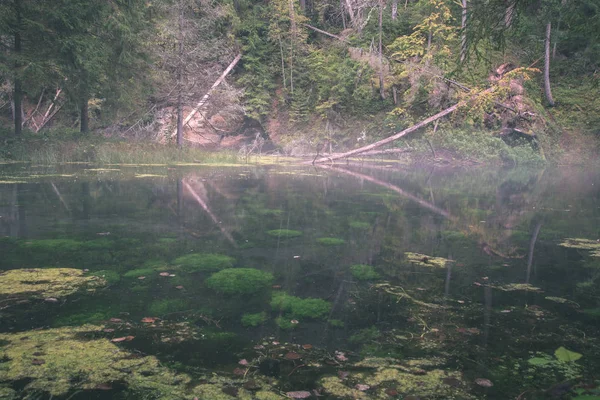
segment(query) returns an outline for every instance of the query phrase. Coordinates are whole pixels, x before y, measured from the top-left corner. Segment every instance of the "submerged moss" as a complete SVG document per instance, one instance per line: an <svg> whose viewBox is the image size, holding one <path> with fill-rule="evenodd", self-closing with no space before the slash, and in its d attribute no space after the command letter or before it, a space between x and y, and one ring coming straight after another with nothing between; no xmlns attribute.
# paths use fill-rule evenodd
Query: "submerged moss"
<svg viewBox="0 0 600 400"><path fill-rule="evenodd" d="M349 222L349 226L352 228L356 229L365 230L371 228L371 224L367 222L357 221L353 220Z"/></svg>
<svg viewBox="0 0 600 400"><path fill-rule="evenodd" d="M317 242L323 245L328 246L336 246L345 244L345 240L340 238L328 237L317 238Z"/></svg>
<svg viewBox="0 0 600 400"><path fill-rule="evenodd" d="M262 313L257 313L251 314L247 313L242 316L241 321L242 325L248 327L254 327L258 326L262 324L267 320L267 316L266 312L260 312Z"/></svg>
<svg viewBox="0 0 600 400"><path fill-rule="evenodd" d="M248 268L238 268L236 269L225 269L214 274L206 280L206 285L210 288L226 294L252 294L267 289L271 284L273 280L273 274L256 269Z"/></svg>
<svg viewBox="0 0 600 400"><path fill-rule="evenodd" d="M543 290L530 284L518 283L510 283L512 284L498 285L490 285L492 288L507 292L517 291L536 292L543 292Z"/></svg>
<svg viewBox="0 0 600 400"><path fill-rule="evenodd" d="M279 310L288 312L290 317L300 318L304 317L317 319L325 317L329 312L331 308L331 304L324 300L316 298L308 298L302 299L298 297L292 296L284 292L277 292L272 295L271 306L274 310Z"/></svg>
<svg viewBox="0 0 600 400"><path fill-rule="evenodd" d="M558 245L563 247L580 249L589 250L596 250L600 251L600 241L581 238L567 238Z"/></svg>
<svg viewBox="0 0 600 400"><path fill-rule="evenodd" d="M0 350L0 354L5 361L0 369L0 381L7 382L26 381L25 390L47 391L53 396L61 396L73 390L89 390L109 386L114 383L125 384L130 390L144 394L145 398L176 399L187 398L185 387L190 381L189 376L176 374L160 366L159 360L151 356L140 357L120 348L106 339L94 339L86 338L88 333L100 332L103 327L88 325L75 328L62 328L6 334L0 334L0 339L4 344Z"/></svg>
<svg viewBox="0 0 600 400"><path fill-rule="evenodd" d="M380 276L375 270L373 266L360 264L355 264L350 267L352 274L355 279L363 281L372 280L376 280L380 278Z"/></svg>
<svg viewBox="0 0 600 400"><path fill-rule="evenodd" d="M184 310L188 308L188 304L185 300L179 299L162 299L153 301L148 308L148 312L152 315L157 316L162 316L166 314Z"/></svg>
<svg viewBox="0 0 600 400"><path fill-rule="evenodd" d="M70 268L49 268L47 269L22 269L10 270L0 273L0 296L19 296L37 298L60 297L64 297L85 289L89 291L105 285L106 281L100 277L94 276L84 276L84 271Z"/></svg>
<svg viewBox="0 0 600 400"><path fill-rule="evenodd" d="M173 261L173 265L174 265L185 272L210 271L216 271L233 267L235 259L231 257L219 254L207 253L196 253L187 255L178 258Z"/></svg>
<svg viewBox="0 0 600 400"><path fill-rule="evenodd" d="M271 236L282 238L291 238L298 237L302 235L301 231L285 229L277 229L275 230L271 230L267 231L267 234Z"/></svg>
<svg viewBox="0 0 600 400"><path fill-rule="evenodd" d="M148 277L153 277L156 273L155 268L138 268L140 269L136 269L128 271L124 274L123 275L124 278L130 278L128 279L143 277L141 276Z"/></svg>
<svg viewBox="0 0 600 400"><path fill-rule="evenodd" d="M439 257L433 257L418 253L406 252L405 255L408 261L413 264L424 267L445 268L447 263L452 261L447 259Z"/></svg>
<svg viewBox="0 0 600 400"><path fill-rule="evenodd" d="M116 271L106 270L102 270L98 271L95 271L90 273L91 276L95 276L103 279L109 284L114 284L120 281L120 275Z"/></svg>

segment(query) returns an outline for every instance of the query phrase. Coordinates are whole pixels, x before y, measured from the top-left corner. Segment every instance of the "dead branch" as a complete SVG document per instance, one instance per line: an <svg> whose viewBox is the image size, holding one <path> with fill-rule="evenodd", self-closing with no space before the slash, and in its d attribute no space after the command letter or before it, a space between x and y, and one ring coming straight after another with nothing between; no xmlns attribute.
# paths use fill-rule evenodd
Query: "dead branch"
<svg viewBox="0 0 600 400"><path fill-rule="evenodd" d="M317 32L336 39L346 43L348 43L350 42L346 39L336 35L317 28L307 24L301 24L304 26L308 28Z"/></svg>

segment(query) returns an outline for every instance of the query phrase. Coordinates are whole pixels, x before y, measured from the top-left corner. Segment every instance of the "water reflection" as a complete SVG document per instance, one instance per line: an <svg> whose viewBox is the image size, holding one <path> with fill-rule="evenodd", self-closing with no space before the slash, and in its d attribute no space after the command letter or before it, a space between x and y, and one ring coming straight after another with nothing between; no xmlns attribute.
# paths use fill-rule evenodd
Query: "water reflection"
<svg viewBox="0 0 600 400"><path fill-rule="evenodd" d="M354 164L313 168L241 167L172 170L135 172L74 172L74 178L41 177L32 183L0 184L0 269L60 267L90 270L108 280L107 286L90 296L83 292L54 302L0 303L0 332L15 332L40 328L104 324L107 339L134 337L121 345L150 355L195 377L199 367L231 375L240 358L256 360L256 371L268 370L280 380L278 391L317 389L321 395L337 398L334 388L361 392L354 384L372 385L369 396L448 398L513 398L532 387L531 398L543 398L552 385L569 379L569 390L593 378L600 354L595 341L600 297L595 289L600 261L585 250L558 246L565 237L597 239L600 219L600 176L592 171L554 170L459 170L436 168L401 170L380 166ZM401 372L407 389L418 375L444 380L444 392L402 391ZM234 276L221 285L238 285L239 293L208 281L228 267L258 269L237 282ZM356 363L392 357L398 360L393 373L381 366L365 375L366 384L353 374L363 368ZM560 346L584 356L575 364L559 365L553 355ZM493 380L494 388L484 389L473 383L477 377ZM337 382L327 377L342 372L349 374ZM383 371L396 378L381 381ZM292 353L302 352L302 363ZM138 322L149 317L152 325Z"/></svg>

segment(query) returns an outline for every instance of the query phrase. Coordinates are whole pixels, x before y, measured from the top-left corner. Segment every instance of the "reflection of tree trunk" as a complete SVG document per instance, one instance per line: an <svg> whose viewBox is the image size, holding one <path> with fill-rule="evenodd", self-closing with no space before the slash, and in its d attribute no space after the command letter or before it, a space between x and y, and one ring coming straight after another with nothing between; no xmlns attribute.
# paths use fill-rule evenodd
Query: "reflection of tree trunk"
<svg viewBox="0 0 600 400"><path fill-rule="evenodd" d="M397 18L398 2L398 0L392 0L392 19L394 22Z"/></svg>
<svg viewBox="0 0 600 400"><path fill-rule="evenodd" d="M89 103L88 95L83 92L80 101L80 133L89 133L89 107L88 103Z"/></svg>
<svg viewBox="0 0 600 400"><path fill-rule="evenodd" d="M179 3L178 30L178 52L177 75L177 126L176 130L177 134L177 145L180 149L183 145L183 67L183 58L184 54L183 43L183 7L182 0L180 0Z"/></svg>
<svg viewBox="0 0 600 400"><path fill-rule="evenodd" d="M526 279L526 283L530 282L531 271L533 262L533 256L534 250L538 235L540 231L542 225L542 221L538 222L535 228L531 238L529 248L528 259Z"/></svg>
<svg viewBox="0 0 600 400"><path fill-rule="evenodd" d="M552 96L550 82L550 51L551 29L551 22L548 22L546 26L545 43L545 54L544 77L544 86L546 98L550 106L554 106L555 104L554 100Z"/></svg>
<svg viewBox="0 0 600 400"><path fill-rule="evenodd" d="M70 211L70 209L68 205L64 199L60 192L56 186L52 181L51 184L53 190L59 199L62 204L69 213Z"/></svg>
<svg viewBox="0 0 600 400"><path fill-rule="evenodd" d="M509 3L505 9L504 22L506 28L510 28L511 27L514 15L514 11L515 5L513 1L509 0Z"/></svg>
<svg viewBox="0 0 600 400"><path fill-rule="evenodd" d="M205 211L213 221L214 223L228 240L232 245L237 246L235 240L228 231L224 228L219 220L216 216L211 210L207 203L192 187L189 183L183 181L183 185L197 202Z"/></svg>
<svg viewBox="0 0 600 400"><path fill-rule="evenodd" d="M351 0L346 0L347 10L350 17L351 24L354 28L356 23L355 18L356 18L353 9Z"/></svg>
<svg viewBox="0 0 600 400"><path fill-rule="evenodd" d="M91 201L90 186L89 182L83 182L81 186L82 194L82 218L86 220L90 220L91 206Z"/></svg>
<svg viewBox="0 0 600 400"><path fill-rule="evenodd" d="M183 190L183 181L181 178L177 180L177 213L178 217L180 220L180 222L183 222L184 217L183 212L184 203Z"/></svg>
<svg viewBox="0 0 600 400"><path fill-rule="evenodd" d="M411 194L396 186L372 177L370 176L355 172L336 167L327 166L319 165L319 168L322 168L353 176L357 178L366 180L384 187L389 189L415 202L421 206L452 220L456 219L448 212L433 205L428 202L421 199Z"/></svg>
<svg viewBox="0 0 600 400"><path fill-rule="evenodd" d="M492 288L489 286L484 286L484 302L485 306L484 311L484 327L483 325L484 333L484 347L487 346L490 331L491 323L492 298Z"/></svg>
<svg viewBox="0 0 600 400"><path fill-rule="evenodd" d="M446 265L447 271L445 285L445 292L444 290L445 297L449 297L450 291L451 281L452 271L452 267L453 263L447 263Z"/></svg>

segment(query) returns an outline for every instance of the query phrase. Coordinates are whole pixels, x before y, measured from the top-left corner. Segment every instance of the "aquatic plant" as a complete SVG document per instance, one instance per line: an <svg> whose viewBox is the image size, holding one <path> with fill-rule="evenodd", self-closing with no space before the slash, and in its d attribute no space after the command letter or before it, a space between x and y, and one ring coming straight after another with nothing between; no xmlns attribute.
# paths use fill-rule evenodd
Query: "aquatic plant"
<svg viewBox="0 0 600 400"><path fill-rule="evenodd" d="M280 316L275 319L275 321L276 325L280 327L281 329L288 330L296 328L298 326L299 322L292 322L292 318L291 320L290 317L284 316Z"/></svg>
<svg viewBox="0 0 600 400"><path fill-rule="evenodd" d="M350 336L348 340L351 343L356 344L360 344L369 342L377 339L381 334L379 330L375 326L371 326L373 327L363 329L356 333Z"/></svg>
<svg viewBox="0 0 600 400"><path fill-rule="evenodd" d="M507 292L517 291L534 292L543 292L543 290L530 284L516 283L510 283L512 284L498 285L490 285L492 288Z"/></svg>
<svg viewBox="0 0 600 400"><path fill-rule="evenodd" d="M136 269L130 270L123 274L123 278L133 279L134 278L144 277L151 278L155 276L156 272L155 268L140 268Z"/></svg>
<svg viewBox="0 0 600 400"><path fill-rule="evenodd" d="M558 245L565 247L571 248L587 250L591 250L590 255L594 257L600 257L600 240L593 240L581 238L567 238Z"/></svg>
<svg viewBox="0 0 600 400"><path fill-rule="evenodd" d="M192 272L207 271L216 271L233 267L235 259L231 257L219 254L209 253L194 253L179 257L173 261L173 265L182 271L192 273Z"/></svg>
<svg viewBox="0 0 600 400"><path fill-rule="evenodd" d="M345 240L340 238L328 237L324 237L320 238L317 238L317 242L320 244L327 246L337 246L345 244Z"/></svg>
<svg viewBox="0 0 600 400"><path fill-rule="evenodd" d="M333 327L335 327L339 328L344 327L345 323L342 321L338 319L331 319L327 322Z"/></svg>
<svg viewBox="0 0 600 400"><path fill-rule="evenodd" d="M152 302L148 307L148 311L151 315L160 316L171 313L184 310L188 308L188 304L185 300L181 299L160 299Z"/></svg>
<svg viewBox="0 0 600 400"><path fill-rule="evenodd" d="M302 236L303 233L301 231L286 229L276 229L274 230L270 230L266 232L269 236L271 236L281 238L292 238Z"/></svg>
<svg viewBox="0 0 600 400"><path fill-rule="evenodd" d="M105 280L96 276L85 276L85 273L81 270L69 268L50 268L46 269L18 269L5 271L0 273L0 296L39 298L58 298L67 296L79 291L87 290L91 291L106 284Z"/></svg>
<svg viewBox="0 0 600 400"><path fill-rule="evenodd" d="M349 223L349 227L356 229L364 230L369 229L371 228L371 224L367 222L352 220Z"/></svg>
<svg viewBox="0 0 600 400"><path fill-rule="evenodd" d="M238 268L236 269L225 269L215 273L206 280L206 285L213 290L227 294L252 294L266 289L271 285L274 278L271 273L251 268Z"/></svg>
<svg viewBox="0 0 600 400"><path fill-rule="evenodd" d="M277 292L272 295L271 306L274 310L286 311L291 318L300 318L304 317L317 319L325 317L329 312L331 308L331 304L324 300L316 298L308 298L302 299L298 297L292 296L284 292Z"/></svg>
<svg viewBox="0 0 600 400"><path fill-rule="evenodd" d="M38 239L36 240L28 240L21 243L22 247L30 251L35 252L71 252L80 251L82 247L83 242L71 239Z"/></svg>
<svg viewBox="0 0 600 400"><path fill-rule="evenodd" d="M355 264L350 267L351 272L354 278L358 280L364 281L371 280L375 280L380 278L380 276L375 270L373 266L360 264Z"/></svg>
<svg viewBox="0 0 600 400"><path fill-rule="evenodd" d="M174 373L163 367L155 357L134 355L120 348L105 338L93 338L102 332L102 326L84 325L84 326L20 332L0 335L0 340L3 344L0 352L3 362L0 371L0 382L26 382L24 390L49 392L51 396L63 396L72 390L90 390L109 387L116 382L124 383L129 390L144 394L147 398L178 399L190 397L185 386L191 381L188 376Z"/></svg>
<svg viewBox="0 0 600 400"><path fill-rule="evenodd" d="M447 259L439 257L433 257L426 255L418 253L406 252L405 254L407 261L412 264L424 267L445 268L447 263L452 261Z"/></svg>
<svg viewBox="0 0 600 400"><path fill-rule="evenodd" d="M264 323L267 319L268 318L266 312L259 312L261 313L257 313L251 314L247 313L242 316L241 321L242 325L248 327L255 327L260 325Z"/></svg>
<svg viewBox="0 0 600 400"><path fill-rule="evenodd" d="M94 271L89 273L90 276L95 276L103 279L109 284L114 284L119 282L121 278L120 274L118 272L110 270L100 270L98 271Z"/></svg>

